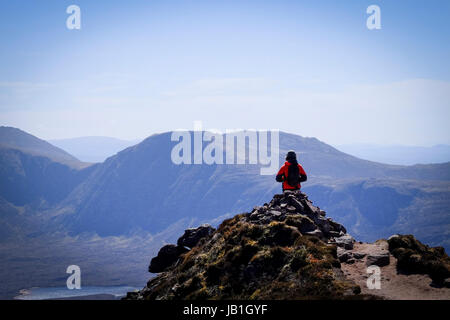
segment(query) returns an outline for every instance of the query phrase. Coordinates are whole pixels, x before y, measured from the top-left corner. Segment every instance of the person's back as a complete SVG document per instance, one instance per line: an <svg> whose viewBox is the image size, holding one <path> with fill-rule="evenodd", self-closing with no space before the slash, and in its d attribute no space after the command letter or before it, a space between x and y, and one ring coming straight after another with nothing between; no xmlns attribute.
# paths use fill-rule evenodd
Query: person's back
<svg viewBox="0 0 450 320"><path fill-rule="evenodd" d="M301 186L300 182L303 182L307 180L307 176L302 166L298 164L295 151L290 150L286 156L286 161L279 171L276 177L276 181L284 183L282 185L283 191L288 190L300 190Z"/></svg>

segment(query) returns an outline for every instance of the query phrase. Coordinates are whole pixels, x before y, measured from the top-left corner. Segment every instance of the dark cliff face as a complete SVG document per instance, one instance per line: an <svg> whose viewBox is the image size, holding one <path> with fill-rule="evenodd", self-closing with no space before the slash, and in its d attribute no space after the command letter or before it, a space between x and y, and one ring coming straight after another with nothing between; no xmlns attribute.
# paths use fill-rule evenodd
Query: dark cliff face
<svg viewBox="0 0 450 320"><path fill-rule="evenodd" d="M257 207L250 213L240 214L223 222L216 230L204 225L196 229L190 229L180 238L177 245L168 245L162 248L158 256L152 259L149 270L155 272L161 272L158 276L149 281L146 287L138 293L128 293L128 299L282 299L343 298L357 295L361 289L343 276L337 256L337 247L352 247L354 241L343 226L325 217L325 212L314 206L302 192L289 192L281 195L275 195L271 202L261 207ZM185 244L190 244L193 248L187 249Z"/></svg>

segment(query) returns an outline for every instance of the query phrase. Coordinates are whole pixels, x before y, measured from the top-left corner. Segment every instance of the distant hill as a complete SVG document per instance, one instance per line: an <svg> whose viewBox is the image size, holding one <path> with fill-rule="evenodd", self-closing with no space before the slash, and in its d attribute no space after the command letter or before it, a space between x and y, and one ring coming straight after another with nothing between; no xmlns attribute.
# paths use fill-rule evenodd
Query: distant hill
<svg viewBox="0 0 450 320"><path fill-rule="evenodd" d="M94 136L89 136L87 137L82 137L65 139L49 140L49 142L75 156L79 159L86 162L102 162L109 157L114 155L118 152L139 142L139 140L122 140L110 137Z"/></svg>
<svg viewBox="0 0 450 320"><path fill-rule="evenodd" d="M431 147L409 146L398 145L386 146L366 144L349 144L347 145L340 145L336 146L337 149L344 152L363 159L390 164L405 165L423 164L438 163L442 163L450 161L450 145L436 145Z"/></svg>
<svg viewBox="0 0 450 320"><path fill-rule="evenodd" d="M63 163L73 167L80 167L84 165L75 157L63 150L49 143L19 129L12 127L0 126L0 148L15 149L31 155L46 157L56 162Z"/></svg>
<svg viewBox="0 0 450 320"><path fill-rule="evenodd" d="M47 142L16 128L8 127L0 127L0 197L12 205L17 206L31 205L35 207L54 205L65 198L77 184L84 180L93 168L88 168L88 164L82 162L68 153L54 146ZM4 203L3 208L8 207Z"/></svg>

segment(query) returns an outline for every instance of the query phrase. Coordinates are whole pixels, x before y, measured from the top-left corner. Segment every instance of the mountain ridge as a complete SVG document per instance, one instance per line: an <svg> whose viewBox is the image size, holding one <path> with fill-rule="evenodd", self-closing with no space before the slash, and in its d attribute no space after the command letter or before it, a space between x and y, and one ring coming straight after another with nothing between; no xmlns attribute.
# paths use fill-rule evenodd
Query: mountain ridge
<svg viewBox="0 0 450 320"><path fill-rule="evenodd" d="M192 224L211 221L217 217L246 210L246 203L264 201L280 188L271 176L260 176L257 165L174 165L170 158L170 152L175 142L170 141L171 131L149 136L140 143L122 150L103 162L74 173L82 178L68 190L66 186L60 190L67 190L56 202L56 207L45 209L45 216L52 217L48 222L56 228L63 226L73 234L84 232L95 232L102 236L144 232L156 233L181 220L185 220ZM306 138L280 132L280 154L291 149L298 150L300 161L308 173L309 181L303 187L324 205L333 215L343 220L357 236L367 233L366 241L396 230L381 228L377 235L372 230L380 227L366 219L380 215L377 210L384 210L377 198L384 192L388 192L393 201L406 192L409 201L397 204L392 202L390 207L409 212L415 216L419 211L413 200L418 197L423 201L428 198L436 199L450 191L447 181L450 164L407 166L385 165L355 158L345 154L315 138ZM433 230L433 238L426 237L433 245L446 240L444 228L449 222L440 218L432 218L440 220L440 231ZM436 213L445 218L445 201ZM387 222L393 223L395 217L404 218L395 211ZM413 222L402 222L406 231L413 226ZM341 192L338 202L330 200ZM159 204L155 199L166 199ZM357 224L368 226L362 229ZM420 181L425 177L429 182ZM439 177L440 181L430 182Z"/></svg>
<svg viewBox="0 0 450 320"><path fill-rule="evenodd" d="M0 126L0 147L8 149L16 149L28 154L46 157L56 162L59 162L75 168L81 168L85 166L82 162L67 152L55 146L44 140L38 138L17 128L4 126Z"/></svg>
<svg viewBox="0 0 450 320"><path fill-rule="evenodd" d="M170 151L175 142L170 142L170 132L149 137L139 144L123 150L100 165L84 184L80 186L62 203L62 207L68 206L85 217L72 222L76 230L91 230L94 225L89 219L95 213L103 212L104 229L118 208L132 212L139 223L134 226L150 230L167 228L169 221L185 218L206 222L213 217L204 213L215 211L217 216L233 212L246 210L245 204L256 201L261 202L280 188L271 176L260 176L256 165L174 165L170 158ZM450 163L434 166L385 166L348 156L316 139L297 137L281 133L280 138L280 153L291 149L302 150L299 155L300 161L308 173L309 180L303 187L309 190L319 184L325 187L342 184L347 179L349 184L359 181L377 181L381 184L393 184L386 191L400 195L401 191L394 191L402 185L410 186L409 194L414 194L413 186L418 183L424 186L428 183L416 179L425 177L430 181L435 178L441 179L441 188L448 190L447 177L443 172L450 168ZM132 228L133 222L124 213L116 228ZM168 223L159 225L151 220L152 213L165 216L164 220ZM145 195L152 195L152 199L164 198L163 203L155 203ZM184 190L183 185L190 185L193 180L197 182L188 190ZM354 173L355 167L364 172L365 176ZM304 142L305 146L298 144L294 145L291 140ZM66 219L71 219L72 214L65 210ZM321 159L322 150L326 150L325 160ZM198 199L202 199L206 206L199 203ZM76 209L82 203L81 212ZM372 187L369 191L381 190ZM315 195L324 202L324 197ZM386 171L383 175L379 174L380 170ZM189 209L178 209L184 206Z"/></svg>
<svg viewBox="0 0 450 320"><path fill-rule="evenodd" d="M348 145L334 145L337 149L360 158L374 161L384 163L402 165L406 165L440 163L448 162L450 159L450 145L443 144L439 144L427 147L421 146L395 145L384 145L362 144L350 144Z"/></svg>

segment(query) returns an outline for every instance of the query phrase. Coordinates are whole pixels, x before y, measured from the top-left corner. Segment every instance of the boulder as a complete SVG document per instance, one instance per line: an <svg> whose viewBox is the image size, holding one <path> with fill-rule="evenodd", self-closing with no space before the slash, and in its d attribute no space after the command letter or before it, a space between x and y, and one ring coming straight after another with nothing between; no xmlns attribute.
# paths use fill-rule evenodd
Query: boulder
<svg viewBox="0 0 450 320"><path fill-rule="evenodd" d="M337 257L340 262L345 262L352 258L352 253L342 248L338 247L337 250Z"/></svg>
<svg viewBox="0 0 450 320"><path fill-rule="evenodd" d="M365 253L357 252L353 252L353 256L354 258L359 260L360 259L364 258L367 254Z"/></svg>
<svg viewBox="0 0 450 320"><path fill-rule="evenodd" d="M181 246L177 246L173 244L169 244L162 247L158 253L158 255L152 259L148 270L152 273L158 273L162 272L172 265L178 261L179 256L189 250Z"/></svg>
<svg viewBox="0 0 450 320"><path fill-rule="evenodd" d="M335 238L336 245L339 247L343 247L345 249L349 250L353 249L353 245L355 241L353 237L348 234L343 235L343 236Z"/></svg>
<svg viewBox="0 0 450 320"><path fill-rule="evenodd" d="M443 280L443 286L447 288L450 288L450 278L446 278L448 279Z"/></svg>
<svg viewBox="0 0 450 320"><path fill-rule="evenodd" d="M250 217L251 220L255 220L259 219L259 214L258 212L254 212L252 213L251 213L249 217Z"/></svg>
<svg viewBox="0 0 450 320"><path fill-rule="evenodd" d="M341 233L339 232L334 231L330 231L329 233L328 231L328 235L331 237L337 237L341 236Z"/></svg>
<svg viewBox="0 0 450 320"><path fill-rule="evenodd" d="M367 266L374 265L381 267L388 265L389 265L390 261L390 254L388 253L382 253L378 254L371 254L367 256L366 264Z"/></svg>
<svg viewBox="0 0 450 320"><path fill-rule="evenodd" d="M276 210L271 210L268 212L271 216L272 215L276 217L280 216L281 214L281 212Z"/></svg>
<svg viewBox="0 0 450 320"><path fill-rule="evenodd" d="M297 209L293 206L287 206L287 210L290 212L295 212L296 210Z"/></svg>
<svg viewBox="0 0 450 320"><path fill-rule="evenodd" d="M333 231L340 233L340 232L347 233L347 232L344 226L332 220L329 220L329 223Z"/></svg>
<svg viewBox="0 0 450 320"><path fill-rule="evenodd" d="M314 221L319 227L323 233L328 235L331 230L331 227L328 219L326 219L321 216L317 216Z"/></svg>
<svg viewBox="0 0 450 320"><path fill-rule="evenodd" d="M321 238L323 237L323 232L321 230L317 229L312 231L306 232L305 231L305 235L309 235L314 236Z"/></svg>
<svg viewBox="0 0 450 320"><path fill-rule="evenodd" d="M319 213L320 209L311 204L313 203L312 202L306 199L302 199L301 201L301 205L302 203L304 207L306 211L306 212L315 214L319 215Z"/></svg>
<svg viewBox="0 0 450 320"><path fill-rule="evenodd" d="M355 263L355 259L353 258L351 258L347 260L346 263L349 264L354 264Z"/></svg>
<svg viewBox="0 0 450 320"><path fill-rule="evenodd" d="M294 207L295 208L297 212L301 213L304 212L305 209L302 203L293 195L289 195L288 197L288 201L289 205Z"/></svg>
<svg viewBox="0 0 450 320"><path fill-rule="evenodd" d="M184 234L180 237L177 241L178 246L180 246L192 248L196 246L201 239L210 236L215 230L213 227L207 224L204 224L196 228L192 228L185 230Z"/></svg>

